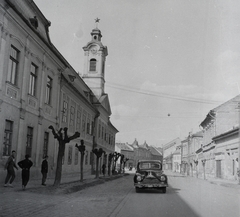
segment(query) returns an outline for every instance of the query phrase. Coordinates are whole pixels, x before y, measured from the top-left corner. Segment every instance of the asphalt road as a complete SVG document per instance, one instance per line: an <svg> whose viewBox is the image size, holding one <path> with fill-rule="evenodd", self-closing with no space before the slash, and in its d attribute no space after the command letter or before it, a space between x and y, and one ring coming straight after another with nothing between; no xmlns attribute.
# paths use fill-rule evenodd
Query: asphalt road
<svg viewBox="0 0 240 217"><path fill-rule="evenodd" d="M78 216L83 217L150 217L154 216L169 217L240 217L240 190L228 187L212 184L206 181L193 178L177 176L169 176L169 187L165 195L160 191L152 190L136 193L133 184L133 174L117 179L93 186L71 194L40 194L36 192L28 190L24 191L20 190L10 191L6 190L0 196L0 216L19 216L17 217L26 216L43 217L47 216L54 217Z"/></svg>

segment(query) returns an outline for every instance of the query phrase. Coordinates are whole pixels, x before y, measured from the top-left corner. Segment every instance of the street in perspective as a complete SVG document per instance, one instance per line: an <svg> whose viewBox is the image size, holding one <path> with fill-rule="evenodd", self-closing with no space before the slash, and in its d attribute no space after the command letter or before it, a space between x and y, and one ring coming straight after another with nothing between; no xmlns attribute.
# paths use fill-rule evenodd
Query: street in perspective
<svg viewBox="0 0 240 217"><path fill-rule="evenodd" d="M170 217L184 217L188 216L195 217L227 217L225 216L238 217L240 213L239 205L240 199L240 188L238 184L225 183L214 180L203 180L192 177L188 177L174 173L168 173L169 185L165 194L157 189L143 189L136 194L133 184L134 171L126 171L125 175L120 176L111 180L95 184L70 193L62 191L57 193L50 190L43 190L33 184L29 188L24 191L20 187L10 188L0 188L1 197L0 204L0 217L11 216L16 216L20 217L25 216L43 217L47 216L58 217L73 216L90 217L128 217L132 216L147 217L159 216ZM67 189L70 183L62 188Z"/></svg>
<svg viewBox="0 0 240 217"><path fill-rule="evenodd" d="M0 0L0 217L136 217L240 217L240 30L240 0L211 0L192 1L188 0L114 0L73 0L69 1L57 0Z"/></svg>

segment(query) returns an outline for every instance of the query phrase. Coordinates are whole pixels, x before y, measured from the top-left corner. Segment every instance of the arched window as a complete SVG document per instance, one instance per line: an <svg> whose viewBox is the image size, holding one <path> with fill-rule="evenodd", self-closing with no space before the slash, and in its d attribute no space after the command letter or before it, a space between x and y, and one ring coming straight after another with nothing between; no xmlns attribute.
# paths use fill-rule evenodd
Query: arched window
<svg viewBox="0 0 240 217"><path fill-rule="evenodd" d="M90 62L90 71L96 71L96 59L91 59Z"/></svg>

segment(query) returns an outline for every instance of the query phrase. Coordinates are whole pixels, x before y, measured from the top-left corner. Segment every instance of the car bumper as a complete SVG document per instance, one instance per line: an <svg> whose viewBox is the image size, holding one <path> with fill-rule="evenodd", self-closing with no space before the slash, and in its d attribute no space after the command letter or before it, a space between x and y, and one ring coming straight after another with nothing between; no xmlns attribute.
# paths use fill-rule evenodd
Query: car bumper
<svg viewBox="0 0 240 217"><path fill-rule="evenodd" d="M168 184L165 183L151 184L135 183L134 182L134 186L138 188L157 188L168 187Z"/></svg>

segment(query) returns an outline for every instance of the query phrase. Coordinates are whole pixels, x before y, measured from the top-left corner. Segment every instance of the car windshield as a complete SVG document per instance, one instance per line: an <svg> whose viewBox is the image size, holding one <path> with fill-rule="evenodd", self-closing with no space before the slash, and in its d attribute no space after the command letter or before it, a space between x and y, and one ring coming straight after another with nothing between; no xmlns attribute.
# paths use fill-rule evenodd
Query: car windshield
<svg viewBox="0 0 240 217"><path fill-rule="evenodd" d="M142 162L144 163L139 163L139 169L161 169L161 164L160 163L152 162Z"/></svg>

